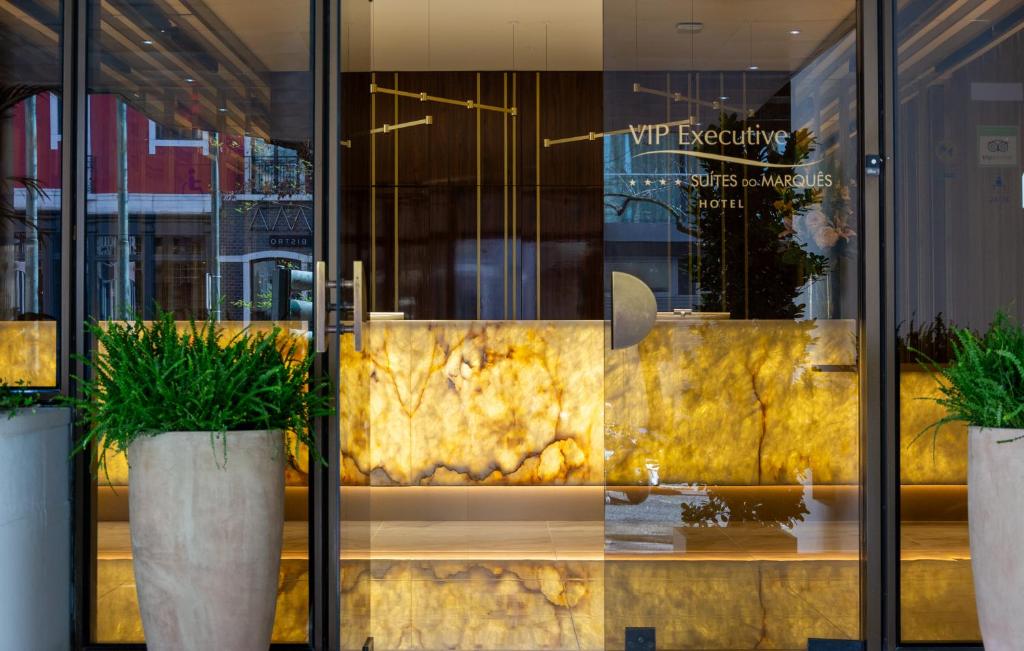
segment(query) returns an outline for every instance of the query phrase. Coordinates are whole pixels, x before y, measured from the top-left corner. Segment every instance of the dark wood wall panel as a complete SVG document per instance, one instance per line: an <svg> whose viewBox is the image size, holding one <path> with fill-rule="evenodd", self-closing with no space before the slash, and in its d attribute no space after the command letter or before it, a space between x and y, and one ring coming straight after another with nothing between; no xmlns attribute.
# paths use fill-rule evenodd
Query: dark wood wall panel
<svg viewBox="0 0 1024 651"><path fill-rule="evenodd" d="M483 110L476 109L379 93L370 98L370 73L347 75L343 82L343 138L351 139L352 148L343 150L344 215L343 255L361 257L371 274L370 240L375 237L374 310L398 310L415 319L502 319L509 318L590 319L601 317L602 275L602 147L600 139L543 148L538 141L602 130L602 73L593 72L544 72L539 75L540 111L537 106L538 74L531 72L468 72L376 72L372 78L379 87L460 100L478 100L491 106L517 105L518 116ZM422 119L429 114L434 123L370 137L370 128ZM536 275L538 183L540 190L540 279ZM535 310L538 283L541 297L540 315Z"/></svg>

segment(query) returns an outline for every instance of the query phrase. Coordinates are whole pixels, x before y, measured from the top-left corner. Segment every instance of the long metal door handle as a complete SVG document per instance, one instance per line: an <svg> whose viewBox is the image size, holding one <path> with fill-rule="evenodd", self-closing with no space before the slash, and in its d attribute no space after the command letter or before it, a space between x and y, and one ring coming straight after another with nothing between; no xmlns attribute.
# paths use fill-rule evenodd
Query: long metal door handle
<svg viewBox="0 0 1024 651"><path fill-rule="evenodd" d="M314 302L314 336L315 352L320 353L326 352L327 313L328 309L326 298L327 291L326 270L326 262L321 260L315 263L315 276L313 280Z"/></svg>
<svg viewBox="0 0 1024 651"><path fill-rule="evenodd" d="M316 309L314 332L315 350L319 353L326 352L326 333L331 332L350 333L354 334L354 348L356 352L362 352L364 343L364 328L367 315L365 300L363 265L361 261L353 261L353 275L351 280L343 280L340 284L340 289L352 289L352 326L342 324L342 315L338 314L338 325L330 328L327 323L328 310L338 309L338 305L327 305L327 290L338 288L338 284L326 280L326 263L320 260L316 265L316 275L314 282Z"/></svg>
<svg viewBox="0 0 1024 651"><path fill-rule="evenodd" d="M354 351L359 352L363 351L364 337L364 324L366 320L366 312L364 286L363 271L363 263L358 260L353 262L352 293L353 291L353 322L352 331L354 335Z"/></svg>
<svg viewBox="0 0 1024 651"><path fill-rule="evenodd" d="M627 273L612 271L611 288L611 349L621 349L636 345L646 337L654 326L657 316L657 303L653 292L641 279Z"/></svg>

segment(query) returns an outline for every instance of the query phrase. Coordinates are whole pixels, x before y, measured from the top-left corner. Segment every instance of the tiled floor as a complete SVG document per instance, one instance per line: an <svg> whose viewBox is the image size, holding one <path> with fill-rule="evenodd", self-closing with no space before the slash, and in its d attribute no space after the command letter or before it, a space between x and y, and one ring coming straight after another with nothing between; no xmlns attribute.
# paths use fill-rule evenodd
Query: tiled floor
<svg viewBox="0 0 1024 651"><path fill-rule="evenodd" d="M803 523L793 531L737 524L694 532L621 524L610 527L622 535L612 539L606 522L436 522L388 521L343 525L342 598L343 632L349 648L360 648L366 635L373 634L377 649L620 649L625 626L656 626L660 649L804 649L807 637L857 637L859 577L855 543L857 530L853 523ZM977 639L965 528L963 524L917 522L904 525L903 604L905 639ZM97 634L105 641L141 640L126 523L99 523ZM275 640L304 640L308 618L307 523L290 521L286 526Z"/></svg>
<svg viewBox="0 0 1024 651"><path fill-rule="evenodd" d="M656 626L660 648L669 649L803 649L808 637L844 638L857 635L857 562L777 562L719 561L703 563L682 563L674 561L539 561L369 560L344 563L343 615L350 621L366 621L379 649L622 649L625 626ZM831 608L828 615L814 603L828 603ZM363 640L348 639L350 647Z"/></svg>

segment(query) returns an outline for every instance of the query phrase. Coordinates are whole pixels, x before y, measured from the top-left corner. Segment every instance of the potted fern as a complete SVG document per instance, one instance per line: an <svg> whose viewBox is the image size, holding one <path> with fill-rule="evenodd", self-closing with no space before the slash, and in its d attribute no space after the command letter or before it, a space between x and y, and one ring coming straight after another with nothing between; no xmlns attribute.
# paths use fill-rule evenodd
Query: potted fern
<svg viewBox="0 0 1024 651"><path fill-rule="evenodd" d="M935 401L946 409L947 415L932 425L933 432L950 421L965 421L968 425L968 498L970 543L974 584L980 626L985 646L992 649L1017 649L1024 636L1024 563L1020 563L1018 545L1024 538L1024 366L1024 329L999 312L987 331L980 336L963 327L952 330L952 361L943 369L927 358L939 382L939 394Z"/></svg>
<svg viewBox="0 0 1024 651"><path fill-rule="evenodd" d="M7 589L0 591L0 649L67 649L67 633L53 625L53 613L66 611L70 606L67 587L70 581L70 498L68 489L70 434L70 409L39 404L39 394L30 390L22 380L13 384L0 379L0 455L11 462L5 464L0 492L0 586L27 586L25 590Z"/></svg>
<svg viewBox="0 0 1024 651"><path fill-rule="evenodd" d="M88 326L98 344L92 359L82 360L92 369L91 379L82 381L83 398L75 401L87 429L75 452L93 447L96 473L102 476L108 455L125 453L129 464L129 512L134 572L147 648L154 651L267 649L270 643L275 613L283 524L284 474L290 431L295 445L305 444L320 462L310 425L313 418L330 413L331 397L327 381L310 381L312 357L305 354L307 345L275 328L270 333L243 332L227 338L213 320L180 329L171 313L161 311L151 324L139 320Z"/></svg>

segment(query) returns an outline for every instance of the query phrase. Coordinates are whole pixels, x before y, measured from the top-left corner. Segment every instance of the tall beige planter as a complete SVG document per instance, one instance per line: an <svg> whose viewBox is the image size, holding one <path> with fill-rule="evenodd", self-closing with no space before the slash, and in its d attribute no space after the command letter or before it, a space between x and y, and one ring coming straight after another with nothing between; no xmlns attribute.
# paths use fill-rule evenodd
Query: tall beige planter
<svg viewBox="0 0 1024 651"><path fill-rule="evenodd" d="M220 445L213 452L210 432L171 432L137 439L129 448L129 504L134 570L147 648L151 651L264 651L270 644L275 612L283 529L284 455L280 431L228 432L226 466Z"/></svg>
<svg viewBox="0 0 1024 651"><path fill-rule="evenodd" d="M0 458L7 460L0 478L0 650L65 651L71 647L66 628L60 624L60 618L71 606L68 588L71 582L71 502L68 489L71 430L71 413L69 408L22 409L12 418L0 412Z"/></svg>
<svg viewBox="0 0 1024 651"><path fill-rule="evenodd" d="M979 620L986 651L1019 651L1024 643L1024 557L1021 553L1021 544L1024 539L1024 440L1008 443L997 442L1024 435L1024 430L969 427L968 497L971 559Z"/></svg>

